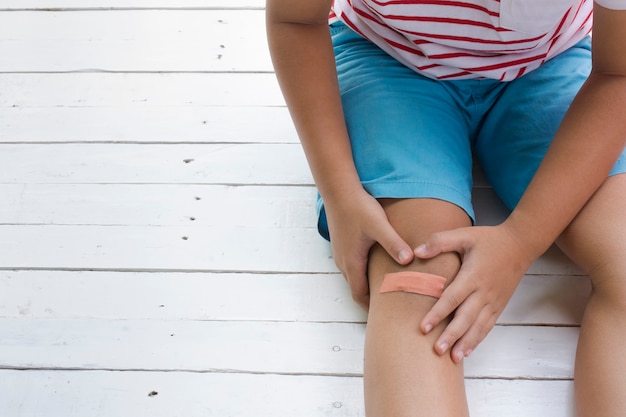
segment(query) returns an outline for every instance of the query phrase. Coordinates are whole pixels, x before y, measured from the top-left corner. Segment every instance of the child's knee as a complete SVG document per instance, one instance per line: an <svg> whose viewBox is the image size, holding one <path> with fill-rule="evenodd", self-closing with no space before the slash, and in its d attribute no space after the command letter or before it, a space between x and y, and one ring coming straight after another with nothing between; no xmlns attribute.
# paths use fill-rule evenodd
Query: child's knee
<svg viewBox="0 0 626 417"><path fill-rule="evenodd" d="M417 260L406 266L401 266L391 259L381 247L375 247L370 255L369 277L370 285L370 314L382 314L389 318L393 318L412 326L416 326L441 295L444 289L454 278L460 267L460 260L456 254L443 254L427 261Z"/></svg>
<svg viewBox="0 0 626 417"><path fill-rule="evenodd" d="M446 283L447 279L440 275L433 274L417 271L404 271L400 272L392 272L384 275L382 284L380 289L380 293L401 292L411 293L424 295L439 299L440 298Z"/></svg>
<svg viewBox="0 0 626 417"><path fill-rule="evenodd" d="M417 258L409 265L399 265L391 258L381 246L375 245L370 254L368 270L368 276L370 284L370 292L379 292L381 287L386 280L386 276L390 277L386 292L395 285L401 283L401 285L412 287L425 285L429 287L437 288L441 287L441 290L453 280L461 265L460 257L455 253L443 253L431 259L424 260ZM418 292L416 291L406 291L409 292Z"/></svg>
<svg viewBox="0 0 626 417"><path fill-rule="evenodd" d="M626 313L626 277L625 270L618 274L602 274L601 269L593 274L591 278L592 282L592 291L591 296L602 305L608 308Z"/></svg>

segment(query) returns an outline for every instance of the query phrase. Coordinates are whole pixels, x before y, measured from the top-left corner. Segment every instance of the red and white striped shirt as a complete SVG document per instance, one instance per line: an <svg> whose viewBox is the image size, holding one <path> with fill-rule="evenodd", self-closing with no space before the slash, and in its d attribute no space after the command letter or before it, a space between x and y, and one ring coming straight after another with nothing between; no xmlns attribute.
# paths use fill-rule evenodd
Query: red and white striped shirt
<svg viewBox="0 0 626 417"><path fill-rule="evenodd" d="M330 21L340 20L407 66L429 77L439 79L466 79L487 78L509 81L539 67L542 63L574 45L590 33L592 25L593 0L334 0ZM626 8L626 0L596 0L600 4L615 8Z"/></svg>

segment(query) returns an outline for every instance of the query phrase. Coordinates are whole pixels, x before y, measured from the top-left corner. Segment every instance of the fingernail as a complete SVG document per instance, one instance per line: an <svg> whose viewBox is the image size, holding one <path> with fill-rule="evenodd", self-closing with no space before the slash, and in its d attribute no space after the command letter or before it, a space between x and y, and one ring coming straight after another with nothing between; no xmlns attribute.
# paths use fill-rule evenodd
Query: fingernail
<svg viewBox="0 0 626 417"><path fill-rule="evenodd" d="M426 334L430 332L432 330L433 326L430 324L426 324L424 327L424 333Z"/></svg>
<svg viewBox="0 0 626 417"><path fill-rule="evenodd" d="M473 351L474 350L470 349L465 353L465 357L469 357L473 352Z"/></svg>
<svg viewBox="0 0 626 417"><path fill-rule="evenodd" d="M421 244L415 249L415 253L421 255L425 254L427 249L426 245L425 244Z"/></svg>
<svg viewBox="0 0 626 417"><path fill-rule="evenodd" d="M444 342L444 343L439 344L439 348L441 353L445 353L448 349L449 345L448 344Z"/></svg>
<svg viewBox="0 0 626 417"><path fill-rule="evenodd" d="M455 355L457 362L459 362L463 360L465 355L464 354L462 351L461 352L457 352Z"/></svg>
<svg viewBox="0 0 626 417"><path fill-rule="evenodd" d="M410 260L411 256L411 253L407 250L402 250L399 254L399 258L402 264Z"/></svg>

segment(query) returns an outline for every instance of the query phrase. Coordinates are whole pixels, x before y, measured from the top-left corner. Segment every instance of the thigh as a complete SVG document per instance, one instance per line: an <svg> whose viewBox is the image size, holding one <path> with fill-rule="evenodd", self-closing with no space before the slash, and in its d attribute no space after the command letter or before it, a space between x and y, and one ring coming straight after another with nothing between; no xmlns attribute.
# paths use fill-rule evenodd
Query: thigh
<svg viewBox="0 0 626 417"><path fill-rule="evenodd" d="M433 198L449 202L462 208L469 216L473 217L471 202L471 168L472 160L467 121L457 102L451 98L446 86L439 82L422 76L398 62L376 46L353 32L344 25L331 27L335 51L343 108L352 148L354 161L364 188L376 198ZM323 233L323 210L320 225Z"/></svg>
<svg viewBox="0 0 626 417"><path fill-rule="evenodd" d="M626 257L624 253L626 246L626 172L608 178L566 229L557 241L560 248L589 275L596 290L604 289L607 295L617 297L623 302L626 298Z"/></svg>
<svg viewBox="0 0 626 417"><path fill-rule="evenodd" d="M591 68L591 55L589 38L574 47L546 63L536 70L508 84L486 117L475 144L475 152L490 182L505 204L511 209L515 207L538 168L560 124L572 101L587 78ZM614 173L625 167L616 166Z"/></svg>

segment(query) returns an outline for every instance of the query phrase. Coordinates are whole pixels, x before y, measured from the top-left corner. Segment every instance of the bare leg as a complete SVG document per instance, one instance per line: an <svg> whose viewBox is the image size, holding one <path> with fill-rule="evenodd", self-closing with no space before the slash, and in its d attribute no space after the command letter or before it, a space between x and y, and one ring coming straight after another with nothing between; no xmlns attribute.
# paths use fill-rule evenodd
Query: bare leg
<svg viewBox="0 0 626 417"><path fill-rule="evenodd" d="M372 251L370 256L369 273L371 297L365 348L365 398L366 414L370 417L413 417L418 416L441 417L459 417L468 416L462 365L455 365L449 355L438 356L433 349L434 341L441 334L444 324L425 337L419 330L419 323L427 311L436 302L434 298L417 294L399 292L380 294L379 290L385 273L406 270L422 271L450 278L454 276L461 264L456 254L445 254L428 261L416 261L407 267L398 266L379 245ZM382 202L391 223L405 240L414 247L423 242L431 233L470 225L469 219L463 210L451 204L437 200L423 199L387 200Z"/></svg>
<svg viewBox="0 0 626 417"><path fill-rule="evenodd" d="M626 173L609 178L559 239L559 244L566 253L589 274L592 282L592 293L584 314L578 346L575 371L575 388L578 417L626 417L626 356L623 351L626 338Z"/></svg>

